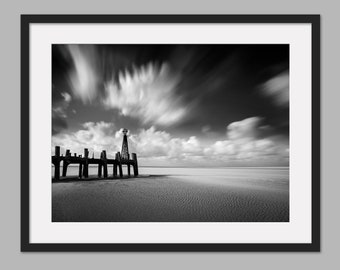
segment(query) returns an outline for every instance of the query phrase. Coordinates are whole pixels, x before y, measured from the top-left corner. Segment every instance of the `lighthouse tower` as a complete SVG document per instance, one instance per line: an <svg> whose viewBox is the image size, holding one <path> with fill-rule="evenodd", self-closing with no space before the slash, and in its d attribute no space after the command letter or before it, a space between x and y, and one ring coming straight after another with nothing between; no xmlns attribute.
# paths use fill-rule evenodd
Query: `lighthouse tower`
<svg viewBox="0 0 340 270"><path fill-rule="evenodd" d="M124 128L122 132L123 132L123 138L121 154L121 159L124 160L129 160L129 154L128 145L127 136L128 130Z"/></svg>

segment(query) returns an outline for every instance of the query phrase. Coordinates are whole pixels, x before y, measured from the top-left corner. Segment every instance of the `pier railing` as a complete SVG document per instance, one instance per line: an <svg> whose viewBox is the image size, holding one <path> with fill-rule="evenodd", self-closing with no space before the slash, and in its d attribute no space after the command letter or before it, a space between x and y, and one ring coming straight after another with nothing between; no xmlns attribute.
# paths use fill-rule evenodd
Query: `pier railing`
<svg viewBox="0 0 340 270"><path fill-rule="evenodd" d="M134 153L132 153L132 160L129 154L127 159L122 159L120 153L121 152L117 152L114 159L108 159L106 155L106 151L104 150L100 153L100 158L89 158L89 152L87 148L84 149L84 156L75 154L71 154L70 150L66 150L65 156L60 155L60 146L55 146L55 154L52 158L52 162L54 166L54 176L51 180L57 181L61 179L61 177L67 177L67 169L70 164L78 164L79 166L78 178L89 178L89 165L94 164L98 165L98 172L97 174L98 178L109 178L108 165L113 165L112 177L118 177L123 178L123 172L122 165L127 165L127 171L129 178L130 176L130 167L133 166L134 176L138 176L138 168L137 155ZM62 162L62 176L60 170L61 166Z"/></svg>

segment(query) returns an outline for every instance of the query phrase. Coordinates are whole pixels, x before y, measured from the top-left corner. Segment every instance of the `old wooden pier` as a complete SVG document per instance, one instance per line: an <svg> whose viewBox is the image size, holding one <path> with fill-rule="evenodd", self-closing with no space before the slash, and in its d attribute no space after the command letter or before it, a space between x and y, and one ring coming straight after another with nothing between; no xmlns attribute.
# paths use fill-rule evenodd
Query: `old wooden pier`
<svg viewBox="0 0 340 270"><path fill-rule="evenodd" d="M70 150L66 150L65 156L60 155L60 147L56 145L55 150L55 154L52 158L52 162L54 166L54 176L53 180L60 180L60 176L65 177L67 176L67 169L70 164L79 164L79 169L78 178L89 178L89 165L93 164L98 165L98 171L97 175L99 179L100 177L109 178L108 165L113 165L112 177L123 177L123 171L122 166L125 165L127 166L127 173L130 178L130 169L132 166L133 170L134 176L138 176L138 168L137 155L134 153L132 153L132 160L128 154L128 159L122 159L120 153L121 152L117 152L114 159L108 159L106 155L106 150L102 151L99 158L89 158L89 152L87 148L84 149L84 156L75 154L71 155ZM61 170L61 162L62 164L62 173Z"/></svg>
<svg viewBox="0 0 340 270"><path fill-rule="evenodd" d="M65 156L60 154L60 146L55 146L55 154L52 158L52 163L54 166L54 176L52 180L56 181L60 180L61 174L60 170L62 162L62 177L67 177L67 169L70 164L78 164L79 168L78 176L80 179L85 178L89 178L89 165L94 164L98 166L98 178L109 178L108 165L113 165L112 177L118 177L123 178L123 171L122 166L125 165L127 166L127 173L129 178L131 176L130 169L132 165L134 176L138 176L138 166L137 157L136 153L132 153L132 157L130 160L130 155L128 150L127 137L127 131L125 128L122 133L124 134L122 148L122 154L119 152L116 153L114 159L108 159L105 150L101 151L100 158L89 157L89 152L87 148L84 149L84 155L71 154L70 150L66 150Z"/></svg>

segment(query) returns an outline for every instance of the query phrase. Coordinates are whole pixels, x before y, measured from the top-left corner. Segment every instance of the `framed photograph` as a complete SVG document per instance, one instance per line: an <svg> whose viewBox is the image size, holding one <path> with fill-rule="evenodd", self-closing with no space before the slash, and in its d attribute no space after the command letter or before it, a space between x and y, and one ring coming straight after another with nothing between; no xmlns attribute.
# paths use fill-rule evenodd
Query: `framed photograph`
<svg viewBox="0 0 340 270"><path fill-rule="evenodd" d="M320 251L320 15L21 15L21 251Z"/></svg>

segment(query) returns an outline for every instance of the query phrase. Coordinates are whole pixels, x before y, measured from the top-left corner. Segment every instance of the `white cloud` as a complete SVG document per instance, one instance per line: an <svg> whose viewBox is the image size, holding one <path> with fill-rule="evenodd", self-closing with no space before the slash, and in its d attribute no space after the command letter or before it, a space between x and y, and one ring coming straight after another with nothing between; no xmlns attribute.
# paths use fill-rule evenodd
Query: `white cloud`
<svg viewBox="0 0 340 270"><path fill-rule="evenodd" d="M205 149L205 152L211 155L216 157L221 158L227 161L238 160L251 160L255 161L263 158L269 156L273 156L277 155L282 154L285 149L281 148L284 146L277 147L271 139L267 138L265 139L255 140L234 140L218 141L211 146Z"/></svg>
<svg viewBox="0 0 340 270"><path fill-rule="evenodd" d="M129 135L129 147L130 153L134 152L138 155L141 165L186 166L194 165L199 166L205 165L218 166L253 165L261 165L265 166L275 164L283 164L287 165L289 153L287 143L275 137L257 138L258 130L261 126L262 119L254 117L246 119L230 124L227 128L227 139L213 142L209 144L203 144L197 137L193 136L185 138L172 137L168 132L156 130L153 126L148 129L143 129L136 133ZM77 131L71 134L58 135L53 137L53 146L60 145L64 151L69 148L72 152L82 153L84 148L88 148L98 156L102 150L107 150L108 157L113 157L116 152L121 150L122 138L122 130L115 129L114 125L109 123L101 122L95 123L90 122L83 124L83 129Z"/></svg>
<svg viewBox="0 0 340 270"><path fill-rule="evenodd" d="M70 103L72 99L71 95L69 93L65 92L61 93L61 94L63 98L64 98L65 102Z"/></svg>
<svg viewBox="0 0 340 270"><path fill-rule="evenodd" d="M119 74L117 83L113 80L105 84L105 89L106 97L103 102L107 108L118 108L123 115L135 117L140 119L145 123L152 123L167 126L172 124L183 118L186 112L186 108L181 103L181 99L175 93L176 87L180 79L178 75L172 73L169 66L165 63L158 67L152 63L150 63L138 69L135 67L132 73L128 71Z"/></svg>
<svg viewBox="0 0 340 270"><path fill-rule="evenodd" d="M70 84L74 97L80 99L85 104L90 103L96 100L104 104L107 109L118 109L122 115L140 119L144 123L154 124L168 126L180 121L185 115L188 109L187 107L183 105L181 97L175 93L177 85L180 81L180 75L172 71L168 63L164 62L159 65L151 62L140 67L133 67L132 71L124 70L120 70L117 77L114 70L111 74L103 74L109 72L103 70L103 56L99 54L95 46L91 45L80 45L72 44L66 46L66 54L72 59L74 66L68 75ZM111 76L116 79L108 80L104 79Z"/></svg>
<svg viewBox="0 0 340 270"><path fill-rule="evenodd" d="M289 105L289 74L288 70L285 71L272 78L266 82L261 86L262 92L266 95L272 98L275 103L279 106L284 107L288 107Z"/></svg>
<svg viewBox="0 0 340 270"><path fill-rule="evenodd" d="M145 157L163 156L171 158L179 158L190 155L198 154L202 152L202 147L199 142L197 138L193 136L187 139L177 138L173 138L169 133L162 131L158 131L154 128L156 127L152 127L148 129L142 129L138 134L130 136L131 145L140 156Z"/></svg>
<svg viewBox="0 0 340 270"><path fill-rule="evenodd" d="M70 94L66 92L62 92L60 93L58 92L57 96L54 101L52 105L52 123L53 121L52 130L52 134L55 134L66 128L67 128L67 121L66 123L67 114L66 112L72 99L71 95Z"/></svg>
<svg viewBox="0 0 340 270"><path fill-rule="evenodd" d="M63 93L60 93L61 98L52 106L52 117L58 118L58 117L62 118L66 118L67 117L66 112L67 108L68 108L70 103L72 99L71 95L66 92L61 92Z"/></svg>
<svg viewBox="0 0 340 270"><path fill-rule="evenodd" d="M54 151L54 146L61 146L61 153L65 152L67 148L70 149L72 153L83 154L84 148L88 148L91 156L93 151L97 158L102 150L106 150L109 157L114 157L114 155L117 151L121 151L119 145L115 139L115 128L113 124L104 122L88 122L81 125L84 128L70 134L59 134L52 137L52 144L53 148L52 151Z"/></svg>
<svg viewBox="0 0 340 270"><path fill-rule="evenodd" d="M98 84L100 81L99 62L97 52L95 47L91 45L82 45L73 44L69 45L66 45L67 50L72 58L74 66L74 69L70 71L69 75L69 79L74 96L81 99L85 103L91 102L96 98L98 89Z"/></svg>
<svg viewBox="0 0 340 270"><path fill-rule="evenodd" d="M231 140L233 140L255 138L257 137L260 129L260 127L264 127L265 126L261 125L263 121L263 118L259 117L252 117L240 121L234 122L228 125L227 130L227 137Z"/></svg>
<svg viewBox="0 0 340 270"><path fill-rule="evenodd" d="M229 124L227 128L227 136L228 140L220 141L215 142L213 145L206 147L204 151L206 155L209 155L221 161L230 162L240 161L241 162L259 163L264 162L265 164L269 164L277 162L282 162L287 163L288 161L287 143L280 138L273 136L268 137L263 137L265 132L271 128L267 125L263 125L263 118L259 117L252 117Z"/></svg>

